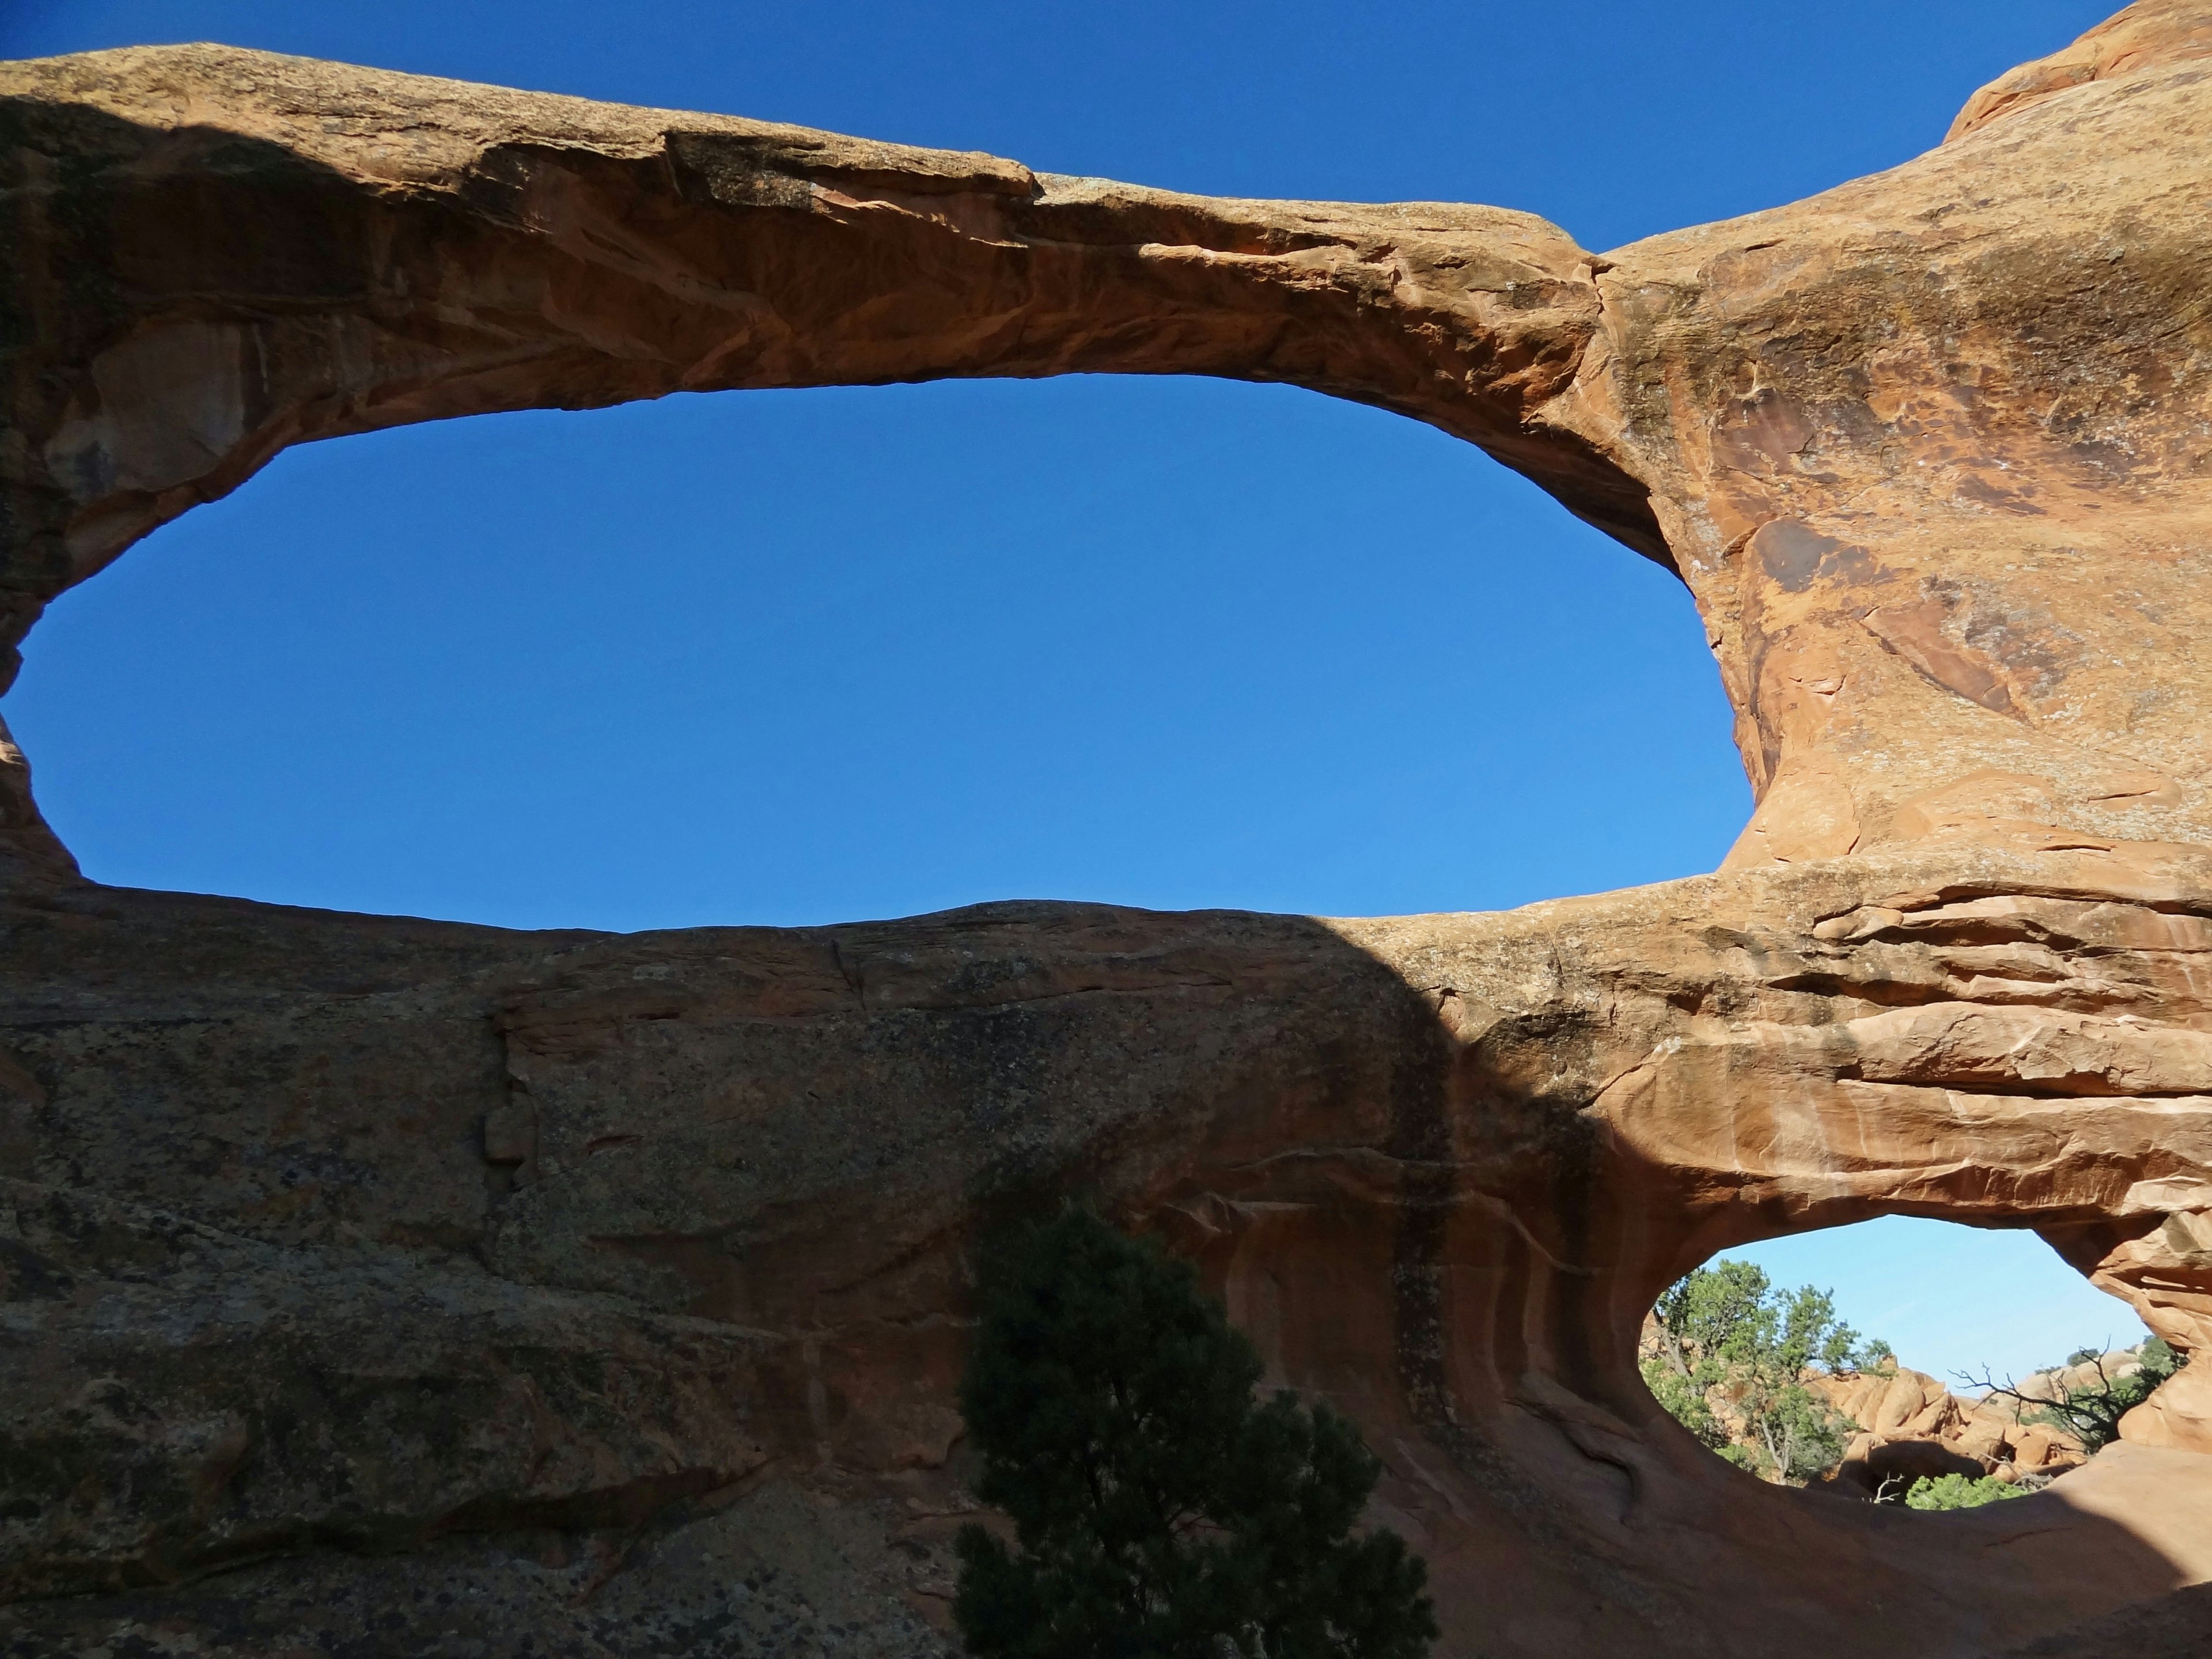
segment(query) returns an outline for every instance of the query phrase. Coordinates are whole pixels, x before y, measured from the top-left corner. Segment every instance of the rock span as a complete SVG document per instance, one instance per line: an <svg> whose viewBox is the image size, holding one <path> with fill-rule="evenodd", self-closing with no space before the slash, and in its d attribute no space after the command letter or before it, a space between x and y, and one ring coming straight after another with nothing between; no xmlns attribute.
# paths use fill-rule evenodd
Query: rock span
<svg viewBox="0 0 2212 1659"><path fill-rule="evenodd" d="M295 442L455 415L725 388L1106 370L1282 380L1390 408L1472 441L1689 585L1708 623L1759 806L1718 875L1505 914L1349 921L1024 903L830 929L532 935L90 885L36 815L21 755L0 748L7 975L0 1016L0 1257L6 1276L0 1625L17 1651L172 1654L938 1652L959 1493L956 1376L972 1253L1006 1215L1080 1188L1195 1256L1283 1379L1350 1410L1389 1464L1380 1509L1429 1556L1453 1654L2087 1654L2211 1623L2212 1365L2185 1370L2106 1452L2045 1492L1975 1513L1928 1517L1761 1486L1710 1459L1655 1407L1634 1369L1638 1323L1661 1287L1720 1249L1893 1212L2034 1230L2181 1350L2212 1348L2212 425L2210 0L2153 0L1979 94L1935 152L1796 205L1591 256L1540 220L1486 208L1214 201L732 118L617 107L207 46L125 50L2 68L0 605L12 646L51 598Z"/></svg>

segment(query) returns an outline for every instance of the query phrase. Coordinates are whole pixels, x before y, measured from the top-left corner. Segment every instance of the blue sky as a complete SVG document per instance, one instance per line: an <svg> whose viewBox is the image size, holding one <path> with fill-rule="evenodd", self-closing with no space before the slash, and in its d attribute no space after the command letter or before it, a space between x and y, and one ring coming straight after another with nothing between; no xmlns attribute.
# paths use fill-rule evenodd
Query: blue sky
<svg viewBox="0 0 2212 1659"><path fill-rule="evenodd" d="M52 609L3 709L31 756L47 813L97 879L527 927L828 922L1021 896L1355 915L1492 908L1711 869L1749 811L1717 678L1684 591L1467 447L1407 421L1280 387L1091 378L682 398L622 410L452 422L293 451L237 494L169 527ZM1486 201L1543 213L1593 248L1787 201L1927 149L1977 84L2098 21L2106 0L1771 5L1165 3L655 4L15 0L0 12L0 57L194 38L640 103L724 111L919 143L997 151L1041 168L1233 195ZM1836 1281L1848 1314L1925 1367L2027 1364L2134 1326L2029 1237L1898 1223L1775 1247L1789 1278ZM1891 1291L1899 1250L1929 1284L1990 1283L1985 1306L2032 1313L1984 1329Z"/></svg>

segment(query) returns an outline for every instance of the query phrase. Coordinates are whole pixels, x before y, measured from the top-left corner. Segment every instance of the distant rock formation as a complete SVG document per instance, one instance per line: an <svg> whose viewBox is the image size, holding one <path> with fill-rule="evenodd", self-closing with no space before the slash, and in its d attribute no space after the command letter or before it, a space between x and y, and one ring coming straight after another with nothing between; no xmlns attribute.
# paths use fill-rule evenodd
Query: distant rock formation
<svg viewBox="0 0 2212 1659"><path fill-rule="evenodd" d="M1929 1374L1900 1368L1808 1379L1808 1383L1859 1427L1834 1478L1871 1496L1882 1494L1886 1482L1958 1474L2008 1480L2053 1477L2082 1465L2087 1460L2079 1438L2060 1427L2022 1419L2013 1402L1998 1396L1960 1396ZM2035 1395L2040 1376L2022 1380L2021 1391ZM2132 1356L2113 1355L2115 1371Z"/></svg>
<svg viewBox="0 0 2212 1659"><path fill-rule="evenodd" d="M19 1655L939 1655L963 1489L955 1396L975 1261L1007 1218L1081 1190L1192 1256L1285 1382L1339 1404L1389 1462L1377 1509L1429 1556L1448 1654L1911 1659L2169 1627L2212 1579L2212 1364L2192 1365L2118 1444L2037 1495L1933 1516L1766 1486L1720 1465L1661 1413L1636 1372L1638 1323L1664 1285L1727 1248L1893 1212L2033 1229L2181 1350L2212 1348L2212 428L2210 0L2157 0L1978 95L1942 148L1803 203L1593 255L1540 219L1486 207L1217 201L720 116L632 109L201 46L132 49L0 68L0 644L156 526L237 487L287 445L422 420L724 388L1120 370L1289 382L1397 410L1476 443L1688 585L1704 616L1759 805L1719 874L1504 914L1347 921L1019 903L844 927L529 934L94 886L37 816L23 757L0 740L0 1638ZM1461 711L1409 710L1448 754Z"/></svg>

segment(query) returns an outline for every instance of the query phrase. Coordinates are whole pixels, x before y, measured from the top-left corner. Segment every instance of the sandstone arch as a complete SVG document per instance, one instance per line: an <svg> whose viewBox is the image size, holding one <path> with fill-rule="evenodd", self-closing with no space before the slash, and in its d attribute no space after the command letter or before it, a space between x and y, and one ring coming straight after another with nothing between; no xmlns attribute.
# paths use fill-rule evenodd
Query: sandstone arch
<svg viewBox="0 0 2212 1659"><path fill-rule="evenodd" d="M1896 1211L2035 1229L2183 1348L2212 1346L2212 820L2203 630L2212 478L2202 187L2212 171L2212 5L2154 0L1978 94L1937 151L1802 204L1592 256L1542 221L1484 208L1215 202L753 123L514 94L210 47L139 49L5 68L0 588L12 643L53 595L292 442L417 419L709 388L1110 368L1287 380L1396 409L1477 442L1692 586L1735 702L1759 812L1717 876L1501 915L1346 921L1018 904L848 928L533 935L100 889L78 880L6 750L0 1108L9 1449L0 1472L4 1624L29 1652L72 1650L133 1620L153 1652L340 1642L407 1652L461 1618L495 1651L787 1640L802 1596L834 1651L927 1650L916 1607L941 1589L964 1252L1005 1202L1079 1182L1197 1253L1288 1380L1336 1395L1391 1459L1387 1502L1431 1554L1455 1651L1996 1654L2151 1601L2201 1626L2212 1547L2212 1368L2194 1367L2064 1489L1945 1525L1754 1486L1714 1466L1656 1413L1632 1371L1635 1322L1671 1276L1731 1243Z"/></svg>

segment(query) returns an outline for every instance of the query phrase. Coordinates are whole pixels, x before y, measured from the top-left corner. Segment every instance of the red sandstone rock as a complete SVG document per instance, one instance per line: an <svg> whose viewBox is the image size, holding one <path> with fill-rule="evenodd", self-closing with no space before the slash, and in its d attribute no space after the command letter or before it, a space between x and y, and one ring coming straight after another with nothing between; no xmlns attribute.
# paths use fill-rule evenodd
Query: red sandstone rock
<svg viewBox="0 0 2212 1659"><path fill-rule="evenodd" d="M1079 1188L1192 1254L1284 1380L1349 1410L1389 1464L1377 1508L1429 1555L1449 1653L1953 1655L2033 1642L2212 1577L2212 1364L2193 1367L2116 1446L2039 1494L1973 1514L1922 1517L1766 1487L1710 1459L1656 1408L1635 1373L1637 1327L1660 1288L1727 1247L1892 1212L2032 1227L2181 1349L2212 1348L2211 764L2212 342L2202 300L2212 143L2205 0L2145 6L1978 95L1942 149L1794 206L1590 255L1541 220L1482 207L1219 202L732 118L623 108L210 47L143 48L0 69L1 613L12 643L52 597L295 442L470 412L604 404L672 391L1111 369L1284 380L1392 408L1475 442L1689 584L1734 703L1759 811L1720 875L1501 915L1340 921L1023 904L832 929L537 936L91 887L36 816L21 756L0 744L0 1255L6 1259L0 1575L20 1651L495 1652L936 1651L960 1497L953 1398L973 1256L999 1218Z"/></svg>

